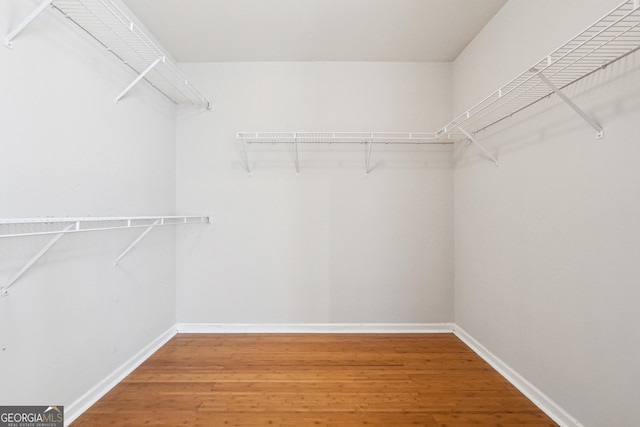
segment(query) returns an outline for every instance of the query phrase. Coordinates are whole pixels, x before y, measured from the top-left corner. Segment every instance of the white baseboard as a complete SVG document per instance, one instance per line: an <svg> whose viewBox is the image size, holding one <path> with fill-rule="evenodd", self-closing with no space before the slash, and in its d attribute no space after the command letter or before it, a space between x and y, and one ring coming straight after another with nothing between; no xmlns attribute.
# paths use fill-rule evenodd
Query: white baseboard
<svg viewBox="0 0 640 427"><path fill-rule="evenodd" d="M556 403L500 359L492 353L460 327L455 324L453 332L459 338L468 346L488 363L506 379L559 425L563 427L582 427L584 426L580 423Z"/></svg>
<svg viewBox="0 0 640 427"><path fill-rule="evenodd" d="M99 383L70 405L65 406L65 425L69 425L85 411L94 404L128 375L139 366L155 352L176 335L177 331L175 326L172 327L154 340L130 359L114 371Z"/></svg>
<svg viewBox="0 0 640 427"><path fill-rule="evenodd" d="M176 325L178 333L453 333L454 323L401 323L397 324L369 323L355 324L357 323L327 324L314 323L306 324L226 324L204 323L180 323Z"/></svg>

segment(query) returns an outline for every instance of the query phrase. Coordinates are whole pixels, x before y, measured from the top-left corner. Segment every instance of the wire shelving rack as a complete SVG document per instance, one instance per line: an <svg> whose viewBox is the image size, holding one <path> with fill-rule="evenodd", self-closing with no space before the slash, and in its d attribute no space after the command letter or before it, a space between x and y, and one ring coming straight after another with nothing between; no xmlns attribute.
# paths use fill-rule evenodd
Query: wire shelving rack
<svg viewBox="0 0 640 427"><path fill-rule="evenodd" d="M137 228L144 228L143 232L131 243L120 254L113 262L114 267L118 266L119 262L149 233L156 227L175 225L200 224L211 224L211 216L154 216L132 217L55 217L33 218L0 218L0 239L32 236L53 235L52 239L45 244L43 248L18 271L0 287L0 295L7 296L9 288L61 239L67 234Z"/></svg>
<svg viewBox="0 0 640 427"><path fill-rule="evenodd" d="M199 91L195 89L166 52L160 47L112 0L45 0L23 21L5 37L5 45L12 47L14 38L21 32L41 13L49 6L63 14L71 22L78 26L138 75L115 99L116 103L121 99L137 84L143 79L176 104L184 104L201 105L210 109L210 103Z"/></svg>
<svg viewBox="0 0 640 427"><path fill-rule="evenodd" d="M558 96L595 130L597 139L604 137L604 130L597 120L582 109L565 93L564 89L640 49L640 0L626 0L583 31L476 104L435 132L368 133L364 132L343 133L325 132L238 132L237 137L243 144L246 158L246 144L257 143L278 143L293 144L296 148L296 170L299 174L297 147L300 143L323 143L344 142L408 144L453 143L464 140L474 144L497 166L498 161L477 139L479 133L554 94ZM458 158L464 155L464 148Z"/></svg>
<svg viewBox="0 0 640 427"><path fill-rule="evenodd" d="M592 118L569 99L562 90L575 83L640 49L640 0L627 0L567 42L540 60L516 77L454 119L436 132L439 135L445 135L453 131L463 129L470 134L476 134L504 120L555 93L571 106L595 130L597 138L602 138L604 134L602 127Z"/></svg>

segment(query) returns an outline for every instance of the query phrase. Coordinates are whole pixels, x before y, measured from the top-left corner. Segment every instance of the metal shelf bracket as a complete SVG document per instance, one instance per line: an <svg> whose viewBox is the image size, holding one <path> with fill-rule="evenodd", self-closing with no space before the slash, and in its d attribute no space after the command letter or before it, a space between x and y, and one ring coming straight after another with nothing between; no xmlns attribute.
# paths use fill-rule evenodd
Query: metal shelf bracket
<svg viewBox="0 0 640 427"><path fill-rule="evenodd" d="M0 295L4 296L8 295L8 289L25 273L52 247L69 231L73 228L79 229L79 222L75 222L70 224L62 230L49 242L30 260L15 274L10 278L4 286L0 288Z"/></svg>
<svg viewBox="0 0 640 427"><path fill-rule="evenodd" d="M249 159L247 150L246 146L248 141L244 140L242 142L242 146L244 157L245 164L248 176L251 177L252 175Z"/></svg>
<svg viewBox="0 0 640 427"><path fill-rule="evenodd" d="M603 128L599 125L595 119L588 114L578 106L565 94L555 85L541 72L534 68L530 70L535 73L538 78L544 83L581 117L593 128L596 130L596 138L601 140L604 136L604 132Z"/></svg>
<svg viewBox="0 0 640 427"><path fill-rule="evenodd" d="M365 158L365 172L364 176L367 177L369 176L370 168L370 162L373 143L372 141L373 137L373 133L370 140L367 143L367 148Z"/></svg>
<svg viewBox="0 0 640 427"><path fill-rule="evenodd" d="M116 97L115 104L116 104L141 80L161 61L164 63L166 61L166 57L159 57L151 64L141 73Z"/></svg>
<svg viewBox="0 0 640 427"><path fill-rule="evenodd" d="M14 47L13 46L12 40L19 34L37 17L49 6L50 6L53 0L45 0L26 18L15 28L11 32L5 36L4 42L6 47L10 48Z"/></svg>
<svg viewBox="0 0 640 427"><path fill-rule="evenodd" d="M496 157L495 157L470 134L464 129L460 126L456 126L459 131L463 134L474 144L487 156L490 158L496 167L498 166L498 161ZM463 152L461 156L460 157L465 153Z"/></svg>
<svg viewBox="0 0 640 427"><path fill-rule="evenodd" d="M119 265L119 261L149 233L155 226L163 224L164 220L162 219L158 219L151 225L137 238L117 257L113 264L114 267L117 267Z"/></svg>
<svg viewBox="0 0 640 427"><path fill-rule="evenodd" d="M295 156L295 160L296 176L300 176L299 158L298 149L298 142L297 133L295 133L294 136L294 142Z"/></svg>

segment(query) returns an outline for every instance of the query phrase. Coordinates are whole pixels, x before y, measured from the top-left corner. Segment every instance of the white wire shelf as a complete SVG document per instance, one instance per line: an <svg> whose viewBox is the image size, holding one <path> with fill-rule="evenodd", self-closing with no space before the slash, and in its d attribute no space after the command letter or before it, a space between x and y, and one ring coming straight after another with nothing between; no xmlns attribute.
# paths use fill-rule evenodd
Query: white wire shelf
<svg viewBox="0 0 640 427"><path fill-rule="evenodd" d="M32 218L0 218L0 238L23 237L28 236L75 233L79 232L102 231L117 229L135 228L148 227L152 225L157 226L161 226L191 224L209 224L211 220L210 216L146 216L142 217L54 217ZM51 225L58 225L56 224L67 225L71 224L74 226L68 230L48 230L8 231L4 229L11 225L22 226L19 228L39 228L36 226Z"/></svg>
<svg viewBox="0 0 640 427"><path fill-rule="evenodd" d="M562 90L640 49L640 0L626 0L596 22L512 80L435 132L406 133L332 132L237 132L237 139L243 142L247 170L251 175L245 144L258 143L287 143L296 146L296 170L299 174L297 147L299 143L370 143L365 170L367 174L371 145L379 143L394 144L447 144L465 140L476 145L495 165L499 161L476 140L478 133L533 105L551 95L556 94L595 130L597 139L604 137L604 130L597 121L578 106ZM456 157L461 159L466 148Z"/></svg>
<svg viewBox="0 0 640 427"><path fill-rule="evenodd" d="M436 133L414 132L238 132L236 136L238 140L251 144L256 143L287 144L306 143L358 143L363 144L367 143L384 144L452 144L456 138L461 136L450 133L443 135L437 135Z"/></svg>
<svg viewBox="0 0 640 427"><path fill-rule="evenodd" d="M398 145L419 145L452 144L457 140L464 139L463 135L452 132L439 135L435 133L417 132L238 132L235 137L243 143L244 160L247 171L250 177L252 173L247 148L247 144L290 144L293 148L296 174L300 176L300 164L298 150L298 145L311 144L361 144L366 146L364 170L367 177L371 169L370 162L373 145L379 144Z"/></svg>
<svg viewBox="0 0 640 427"><path fill-rule="evenodd" d="M158 46L111 0L44 0L39 7L10 33L5 38L5 44L10 47L14 38L49 5L63 14L66 18L80 27L137 74L137 78L117 96L116 102L126 95L142 78L176 104L190 104L210 107L209 101L191 85L185 76L162 49Z"/></svg>
<svg viewBox="0 0 640 427"><path fill-rule="evenodd" d="M476 134L551 95L556 93L587 121L596 131L599 138L603 136L603 130L594 119L590 118L560 91L570 85L582 79L620 59L640 49L640 0L629 0L624 2L586 29L477 104L473 106L436 132L439 135L445 135L452 131L463 129L470 134Z"/></svg>
<svg viewBox="0 0 640 427"><path fill-rule="evenodd" d="M75 217L15 218L0 218L0 238L9 238L44 235L55 235L48 243L0 288L0 295L6 296L10 287L21 277L47 252L66 234L83 232L100 231L134 228L146 228L127 248L123 250L113 263L114 267L118 266L119 262L150 232L156 227L174 225L197 224L211 224L211 216L147 216L145 217Z"/></svg>

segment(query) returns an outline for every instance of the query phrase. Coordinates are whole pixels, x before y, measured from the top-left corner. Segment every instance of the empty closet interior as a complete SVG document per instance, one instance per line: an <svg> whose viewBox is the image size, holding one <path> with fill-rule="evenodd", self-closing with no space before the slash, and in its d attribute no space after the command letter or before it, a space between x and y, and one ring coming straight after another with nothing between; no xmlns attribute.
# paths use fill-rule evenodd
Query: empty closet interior
<svg viewBox="0 0 640 427"><path fill-rule="evenodd" d="M63 403L70 422L177 332L452 332L459 336L561 425L638 425L640 335L638 249L640 242L640 144L640 2L636 0L500 0L412 1L393 7L387 0L336 2L275 0L269 8L260 2L151 2L140 0L3 0L0 4L0 25L5 45L0 52L0 404ZM438 40L425 42L410 29L431 25L458 47L443 53L424 52ZM420 11L429 6L447 16L429 17L394 15L396 9ZM396 40L404 49L385 48L384 40ZM184 40L166 28L184 26ZM217 16L194 13L198 6ZM290 29L279 27L292 15Z"/></svg>

